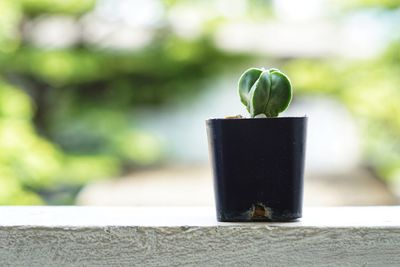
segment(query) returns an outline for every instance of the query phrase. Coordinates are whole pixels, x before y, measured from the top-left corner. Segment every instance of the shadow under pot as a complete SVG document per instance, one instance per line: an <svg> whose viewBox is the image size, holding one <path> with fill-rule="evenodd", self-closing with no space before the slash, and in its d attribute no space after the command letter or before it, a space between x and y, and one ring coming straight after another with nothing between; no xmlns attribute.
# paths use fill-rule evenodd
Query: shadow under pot
<svg viewBox="0 0 400 267"><path fill-rule="evenodd" d="M278 118L236 119L210 119L206 121L210 155L213 171L217 217L218 221L229 222L277 221L276 222L292 221L302 217L303 181L306 139L307 117L282 117Z"/></svg>

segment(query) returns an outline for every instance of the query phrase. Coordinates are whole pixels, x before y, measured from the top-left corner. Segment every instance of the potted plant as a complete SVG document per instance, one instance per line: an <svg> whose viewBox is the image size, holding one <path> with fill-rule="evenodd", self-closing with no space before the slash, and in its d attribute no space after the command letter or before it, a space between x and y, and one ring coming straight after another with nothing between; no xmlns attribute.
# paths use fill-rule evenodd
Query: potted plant
<svg viewBox="0 0 400 267"><path fill-rule="evenodd" d="M292 98L292 89L291 84L287 76L277 69L266 69L252 68L245 71L239 79L238 88L241 101L246 107L252 118L244 118L240 116L211 119L206 121L210 155L213 170L217 217L218 221L237 222L260 221L294 221L302 216L303 175L304 165L307 117L278 117L279 113L287 108Z"/></svg>

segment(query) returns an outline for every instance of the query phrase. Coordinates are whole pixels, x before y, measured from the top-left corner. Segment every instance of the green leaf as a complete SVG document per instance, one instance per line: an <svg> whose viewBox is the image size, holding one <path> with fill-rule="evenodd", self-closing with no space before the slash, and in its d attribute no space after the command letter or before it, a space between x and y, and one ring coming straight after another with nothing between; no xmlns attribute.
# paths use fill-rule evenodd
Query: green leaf
<svg viewBox="0 0 400 267"><path fill-rule="evenodd" d="M291 101L292 95L292 91L291 84L287 76L277 69L273 68L268 70L252 68L245 71L239 80L239 93L241 101L246 107L252 117L262 114L268 117L276 117L287 108Z"/></svg>
<svg viewBox="0 0 400 267"><path fill-rule="evenodd" d="M250 113L252 117L254 117L259 114L264 114L270 97L271 80L269 71L267 70L262 72L258 79L254 84L251 90L250 95L251 102L250 105Z"/></svg>
<svg viewBox="0 0 400 267"><path fill-rule="evenodd" d="M254 68L250 68L243 73L239 80L238 87L238 89L241 101L246 107L249 112L250 110L250 92L252 87L258 79L263 71L260 69Z"/></svg>
<svg viewBox="0 0 400 267"><path fill-rule="evenodd" d="M290 103L292 98L292 93L291 84L287 76L281 72L277 70L272 70L270 76L271 74L271 90L269 100L265 110L265 114L269 117L276 117L279 113L284 111Z"/></svg>

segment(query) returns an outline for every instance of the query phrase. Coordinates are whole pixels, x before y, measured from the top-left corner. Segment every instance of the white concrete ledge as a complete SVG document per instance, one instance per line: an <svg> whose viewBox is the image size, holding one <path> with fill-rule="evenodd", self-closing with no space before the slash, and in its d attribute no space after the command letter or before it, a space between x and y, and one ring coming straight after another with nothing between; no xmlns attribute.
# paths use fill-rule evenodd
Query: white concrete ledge
<svg viewBox="0 0 400 267"><path fill-rule="evenodd" d="M364 266L400 266L400 207L316 208L305 209L303 219L293 223L216 223L214 208L145 208L89 207L0 207L0 266L181 266L337 266L349 265Z"/></svg>

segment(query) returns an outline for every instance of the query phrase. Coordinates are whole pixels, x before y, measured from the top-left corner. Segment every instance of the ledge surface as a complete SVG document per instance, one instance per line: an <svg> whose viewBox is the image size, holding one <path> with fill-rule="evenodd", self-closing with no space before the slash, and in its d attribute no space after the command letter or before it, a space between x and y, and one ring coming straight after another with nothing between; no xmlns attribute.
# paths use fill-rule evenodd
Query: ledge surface
<svg viewBox="0 0 400 267"><path fill-rule="evenodd" d="M121 207L53 207L0 207L0 254L1 266L172 266L180 265L189 266L328 266L348 265L398 266L400 259L400 207L353 207L305 208L302 220L291 223L216 223L214 208L206 207L137 208Z"/></svg>
<svg viewBox="0 0 400 267"><path fill-rule="evenodd" d="M303 218L295 222L287 223L221 223L216 221L215 211L213 207L105 207L71 206L4 206L0 208L0 227L9 226L28 226L51 227L81 227L85 226L92 227L117 226L160 227L203 226L227 226L254 227L258 226L263 227L267 226L274 227L293 227L297 228L312 227L396 227L400 228L400 206L353 207L313 207L305 208L303 212Z"/></svg>

